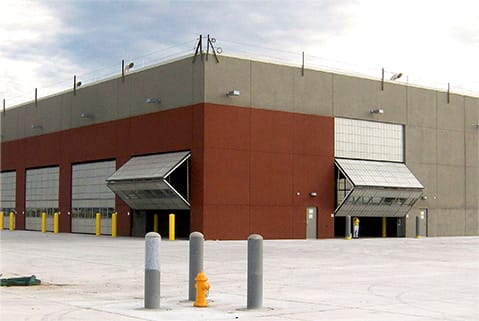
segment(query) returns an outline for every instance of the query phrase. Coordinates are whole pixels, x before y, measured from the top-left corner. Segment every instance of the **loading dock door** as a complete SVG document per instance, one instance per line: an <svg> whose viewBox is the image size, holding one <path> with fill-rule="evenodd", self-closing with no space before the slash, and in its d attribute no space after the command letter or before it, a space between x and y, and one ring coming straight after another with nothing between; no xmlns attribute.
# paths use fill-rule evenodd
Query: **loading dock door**
<svg viewBox="0 0 479 321"><path fill-rule="evenodd" d="M384 162L347 159L341 159L337 158L335 162L340 174L340 180L346 180L347 184L341 184L348 187L348 191L340 191L345 193L335 211L335 216L382 217L404 217L414 205L421 196L424 187L404 163Z"/></svg>
<svg viewBox="0 0 479 321"><path fill-rule="evenodd" d="M33 169L28 169L26 172L25 213L25 229L30 230L41 230L41 213L46 211L47 217L47 222L46 231L53 231L53 218L54 212L58 212L59 202L59 166L54 167L52 167Z"/></svg>
<svg viewBox="0 0 479 321"><path fill-rule="evenodd" d="M189 159L192 154L188 151L159 154L145 156L133 157L110 177L107 180L107 186L134 210L186 210L190 208L189 197Z"/></svg>
<svg viewBox="0 0 479 321"><path fill-rule="evenodd" d="M72 196L71 231L75 233L83 233L96 234L96 214L101 213L101 234L111 234L111 216L114 211L115 205L115 194L106 186L105 179L113 174L116 168L116 162L114 161L106 161L77 164L72 165Z"/></svg>

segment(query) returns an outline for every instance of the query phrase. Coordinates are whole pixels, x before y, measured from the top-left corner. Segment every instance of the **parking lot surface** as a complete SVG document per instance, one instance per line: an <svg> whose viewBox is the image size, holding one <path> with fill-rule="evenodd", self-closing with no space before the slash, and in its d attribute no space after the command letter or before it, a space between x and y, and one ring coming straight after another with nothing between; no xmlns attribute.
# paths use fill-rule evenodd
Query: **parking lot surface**
<svg viewBox="0 0 479 321"><path fill-rule="evenodd" d="M162 241L160 250L161 282L161 309L144 309L145 242L143 238L134 238L68 234L59 234L5 230L1 232L1 278L34 275L43 282L36 286L0 288L0 321L97 320L131 321L136 320L337 320L407 320L411 321L446 320L479 320L479 237L407 238L392 238L305 240L264 240L264 291L263 308L247 310L247 241L206 241L204 249L205 260L204 269L211 285L208 308L195 308L188 299L188 264L189 244L187 240Z"/></svg>

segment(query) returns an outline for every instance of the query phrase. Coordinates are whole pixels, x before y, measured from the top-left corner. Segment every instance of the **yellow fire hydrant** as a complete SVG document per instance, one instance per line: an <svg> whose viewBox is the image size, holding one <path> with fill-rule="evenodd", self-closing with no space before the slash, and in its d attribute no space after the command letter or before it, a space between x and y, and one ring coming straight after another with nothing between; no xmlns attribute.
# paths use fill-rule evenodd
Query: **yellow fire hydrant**
<svg viewBox="0 0 479 321"><path fill-rule="evenodd" d="M195 279L196 297L196 301L194 302L194 306L197 307L208 307L208 303L206 300L207 295L210 288L210 284L206 281L209 281L204 272L199 272L196 277Z"/></svg>

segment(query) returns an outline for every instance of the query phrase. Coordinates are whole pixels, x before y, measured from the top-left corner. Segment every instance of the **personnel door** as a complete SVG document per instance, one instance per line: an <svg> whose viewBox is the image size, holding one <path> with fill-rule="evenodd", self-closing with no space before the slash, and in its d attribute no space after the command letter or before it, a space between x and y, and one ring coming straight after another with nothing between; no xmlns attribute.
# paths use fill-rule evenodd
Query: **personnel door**
<svg viewBox="0 0 479 321"><path fill-rule="evenodd" d="M316 239L317 237L317 207L308 207L306 210L306 230L307 228L306 234L306 238L311 239Z"/></svg>

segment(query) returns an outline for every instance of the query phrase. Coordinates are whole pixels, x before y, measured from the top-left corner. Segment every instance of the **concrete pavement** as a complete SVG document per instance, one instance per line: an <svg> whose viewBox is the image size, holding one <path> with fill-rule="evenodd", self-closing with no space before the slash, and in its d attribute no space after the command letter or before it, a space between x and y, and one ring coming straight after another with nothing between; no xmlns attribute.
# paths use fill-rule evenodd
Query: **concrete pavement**
<svg viewBox="0 0 479 321"><path fill-rule="evenodd" d="M188 242L184 240L174 241L163 240L161 248L161 308L157 310L144 310L144 239L72 234L59 234L5 230L1 232L1 277L24 276L34 274L43 281L41 286L0 288L0 321L19 320L109 320L122 321L145 320L319 320L408 320L412 321L445 320L479 320L479 237L456 237L409 239L404 238L344 240L340 239L318 240L264 240L264 309L246 311L247 241L205 241L205 272L211 285L208 308L194 308L188 299Z"/></svg>

